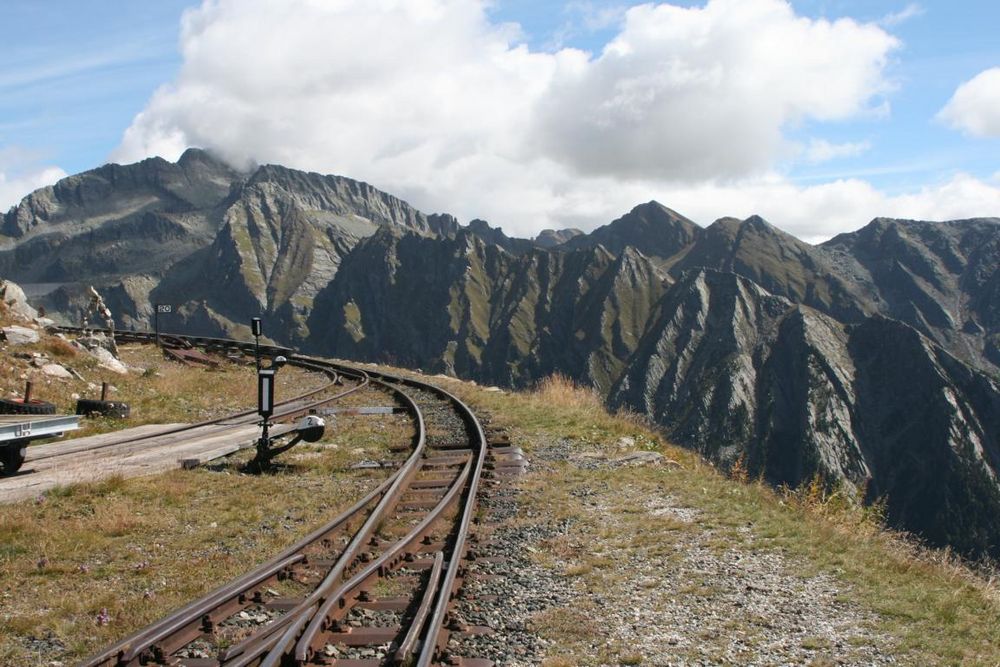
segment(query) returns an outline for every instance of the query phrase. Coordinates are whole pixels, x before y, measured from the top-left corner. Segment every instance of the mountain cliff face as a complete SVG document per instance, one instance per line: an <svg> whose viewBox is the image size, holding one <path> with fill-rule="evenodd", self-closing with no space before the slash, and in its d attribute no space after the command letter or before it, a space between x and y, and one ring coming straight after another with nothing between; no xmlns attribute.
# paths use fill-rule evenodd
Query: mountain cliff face
<svg viewBox="0 0 1000 667"><path fill-rule="evenodd" d="M615 254L622 252L626 247L633 247L649 257L656 259L661 266L668 267L678 260L690 247L703 231L693 222L657 202L653 201L636 207L627 214L607 225L596 229L588 235L577 235L560 247L570 250L601 245Z"/></svg>
<svg viewBox="0 0 1000 667"><path fill-rule="evenodd" d="M949 544L969 553L987 553L1000 543L1000 499L996 479L1000 466L999 413L1000 386L995 380L966 366L906 324L876 315L858 324L843 324L810 308L770 294L758 285L734 274L702 269L685 273L656 308L655 318L612 393L610 404L648 414L665 426L669 435L727 466L740 458L752 476L760 475L773 484L797 486L817 474L868 500L885 497L891 524L918 532L934 544Z"/></svg>
<svg viewBox="0 0 1000 667"><path fill-rule="evenodd" d="M885 499L890 522L972 555L1000 555L1000 389L1000 218L938 223L881 219L817 246L805 244L755 216L742 220L723 218L704 228L656 202L648 202L587 235L575 230L549 231L532 240L512 238L479 219L462 228L450 215L427 215L365 183L267 165L242 174L196 149L173 164L157 159L96 169L35 192L3 216L0 228L0 275L22 283L54 315L75 322L84 289L93 283L102 291L122 326L148 327L155 302L175 305L163 329L244 337L250 316L264 315L270 337L308 351L361 360L392 362L499 384L523 386L556 371L596 387L615 406L632 408L658 422L676 442L696 449L725 467L738 460L771 483L797 485L818 475L863 500Z"/></svg>
<svg viewBox="0 0 1000 667"><path fill-rule="evenodd" d="M224 334L241 330L250 313L263 313L277 319L286 336L298 339L308 334L304 327L315 294L333 278L343 257L359 241L383 226L396 226L422 234L451 235L459 228L452 216L423 214L402 201L359 181L265 165L245 175L235 171L202 150L190 149L175 165L155 157L133 165L108 165L67 179L31 194L4 216L0 247L0 273L24 284L43 283L64 285L43 300L50 311L73 319L85 300L84 288L91 284L108 293L109 303L124 326L147 325L155 302L179 305L171 326L197 328L201 333Z"/></svg>
<svg viewBox="0 0 1000 667"><path fill-rule="evenodd" d="M727 218L719 220L700 232L697 239L682 259L674 268L674 273L694 268L707 267L738 274L747 277L774 294L787 297L795 302L813 306L843 321L857 321L874 310L866 297L851 283L843 279L821 251L779 230L756 215L743 221Z"/></svg>
<svg viewBox="0 0 1000 667"><path fill-rule="evenodd" d="M704 267L743 275L775 294L815 308L843 322L859 322L876 313L910 324L953 354L976 367L991 373L1000 372L1000 328L997 321L1000 310L1000 218L987 218L940 223L902 220L877 219L858 232L843 234L819 246L808 245L754 215L744 221L725 217L703 229L653 201L588 235L576 237L556 248L580 248L600 243L613 252L630 245L656 261L674 277L686 271Z"/></svg>
<svg viewBox="0 0 1000 667"><path fill-rule="evenodd" d="M882 314L906 322L958 356L982 368L995 371L1000 365L997 343L1000 338L1000 276L1000 219L990 218L939 223L877 219L859 231L838 236L819 247L841 274L858 286L861 293L868 295L874 307Z"/></svg>
<svg viewBox="0 0 1000 667"><path fill-rule="evenodd" d="M56 185L36 191L4 215L0 235L0 272L22 283L56 283L86 280L99 282L124 274L162 269L210 242L218 228L218 206L225 200L240 174L200 151L187 151L175 165L156 157L129 166L109 165L61 180Z"/></svg>
<svg viewBox="0 0 1000 667"><path fill-rule="evenodd" d="M557 371L607 391L637 344L650 311L665 289L664 278L650 261L631 248L617 257L600 247L569 253L551 253L536 249L518 256L486 241L470 230L443 241L411 234L400 235L387 228L360 244L346 259L334 282L318 297L308 328L325 334L314 341L318 351L351 357L388 361L510 385L523 385Z"/></svg>

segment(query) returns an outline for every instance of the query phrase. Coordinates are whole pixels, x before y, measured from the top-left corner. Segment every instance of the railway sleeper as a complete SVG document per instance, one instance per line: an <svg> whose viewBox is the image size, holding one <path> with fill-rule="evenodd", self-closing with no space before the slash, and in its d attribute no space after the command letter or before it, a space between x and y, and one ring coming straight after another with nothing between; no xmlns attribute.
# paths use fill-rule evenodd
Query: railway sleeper
<svg viewBox="0 0 1000 667"><path fill-rule="evenodd" d="M469 454L455 455L449 455L427 458L421 461L421 467L424 469L431 467L451 467L464 465L469 459Z"/></svg>
<svg viewBox="0 0 1000 667"><path fill-rule="evenodd" d="M487 659L479 658L457 657L450 657L446 663L449 667L493 667L494 663Z"/></svg>
<svg viewBox="0 0 1000 667"><path fill-rule="evenodd" d="M403 497L407 497L415 499L429 499L434 498L439 499L448 493L446 488L431 488L427 489L408 489Z"/></svg>
<svg viewBox="0 0 1000 667"><path fill-rule="evenodd" d="M390 596L370 600L366 602L358 602L357 607L374 611L404 611L411 606L412 600L406 596Z"/></svg>
<svg viewBox="0 0 1000 667"><path fill-rule="evenodd" d="M429 478L414 480L410 485L410 489L430 489L446 487L450 487L454 480L453 478L443 478L437 477L435 478Z"/></svg>
<svg viewBox="0 0 1000 667"><path fill-rule="evenodd" d="M430 500L412 500L399 503L398 510L402 512L418 511L431 510L439 504L439 500L432 499Z"/></svg>
<svg viewBox="0 0 1000 667"><path fill-rule="evenodd" d="M289 611L297 606L302 602L304 598L298 597L275 597L263 603L263 606L270 610L286 612Z"/></svg>
<svg viewBox="0 0 1000 667"><path fill-rule="evenodd" d="M335 644L343 644L347 646L367 646L373 644L385 644L393 641L401 634L401 626L350 628L344 631L326 633L324 640L328 643Z"/></svg>
<svg viewBox="0 0 1000 667"><path fill-rule="evenodd" d="M436 443L432 446L435 450L452 451L468 450L468 441L454 441L456 442L440 443Z"/></svg>

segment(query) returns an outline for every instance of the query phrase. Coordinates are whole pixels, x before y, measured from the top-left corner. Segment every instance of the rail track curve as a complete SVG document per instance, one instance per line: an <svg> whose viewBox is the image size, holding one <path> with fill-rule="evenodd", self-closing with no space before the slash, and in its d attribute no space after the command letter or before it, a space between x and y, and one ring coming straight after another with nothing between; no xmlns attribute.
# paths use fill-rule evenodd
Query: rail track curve
<svg viewBox="0 0 1000 667"><path fill-rule="evenodd" d="M289 348L262 345L262 354L287 357L289 363L327 374L332 383L347 377L356 385L332 397L317 399L325 403L365 386L383 389L403 405L415 424L407 458L382 483L341 514L258 567L81 662L78 667L121 667L137 665L173 665L187 667L218 667L312 665L355 667L455 664L483 667L490 661L462 659L448 661L447 646L450 633L464 630L449 619L449 608L464 579L486 461L489 454L485 430L472 409L448 391L425 382L297 354ZM169 335L180 345L248 354L254 344L223 339ZM271 619L250 629L241 626L234 640L232 619L251 609L268 609ZM316 406L308 401L318 390L292 399L299 401L282 416L295 416ZM302 591L294 597L281 597L271 588L278 581L293 581ZM115 331L117 341L154 343L153 334ZM505 452L519 464L520 452Z"/></svg>

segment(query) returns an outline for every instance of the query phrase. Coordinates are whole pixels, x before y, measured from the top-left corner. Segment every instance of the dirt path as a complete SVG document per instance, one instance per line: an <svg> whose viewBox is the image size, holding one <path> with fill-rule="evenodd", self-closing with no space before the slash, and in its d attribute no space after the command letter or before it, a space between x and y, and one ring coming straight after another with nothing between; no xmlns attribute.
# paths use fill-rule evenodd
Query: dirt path
<svg viewBox="0 0 1000 667"><path fill-rule="evenodd" d="M502 490L485 503L495 524L485 555L505 555L503 561L474 563L468 598L461 609L465 622L492 626L496 632L455 641L451 648L463 656L492 658L497 665L561 667L565 665L884 665L896 664L893 639L876 631L877 615L845 600L846 585L830 573L812 572L795 557L759 544L753 526L717 526L650 480L653 464L619 465L605 455L583 453L558 442L535 449L532 471L521 480L520 487Z"/></svg>

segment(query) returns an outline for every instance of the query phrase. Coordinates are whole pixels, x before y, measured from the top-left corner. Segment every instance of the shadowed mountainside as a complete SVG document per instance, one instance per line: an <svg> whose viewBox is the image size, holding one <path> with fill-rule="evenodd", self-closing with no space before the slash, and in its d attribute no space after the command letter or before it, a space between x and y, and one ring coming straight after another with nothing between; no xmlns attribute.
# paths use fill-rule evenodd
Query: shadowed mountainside
<svg viewBox="0 0 1000 667"><path fill-rule="evenodd" d="M523 385L557 371L607 391L634 349L653 306L665 289L663 276L644 256L630 248L617 257L600 247L567 253L552 253L537 249L516 256L466 230L444 241L385 229L361 243L347 258L329 288L319 295L308 327L327 334L313 343L318 352L359 358L378 359L512 385Z"/></svg>
<svg viewBox="0 0 1000 667"><path fill-rule="evenodd" d="M669 435L726 466L741 460L751 476L761 475L771 484L798 486L817 474L870 501L885 497L890 524L917 532L936 545L951 545L967 553L988 553L1000 543L1000 490L995 479L1000 468L1000 384L966 365L905 324L876 314L856 324L843 324L811 308L768 293L753 282L736 275L703 269L685 273L659 304L652 323L611 396L611 405L631 408L664 424Z"/></svg>

